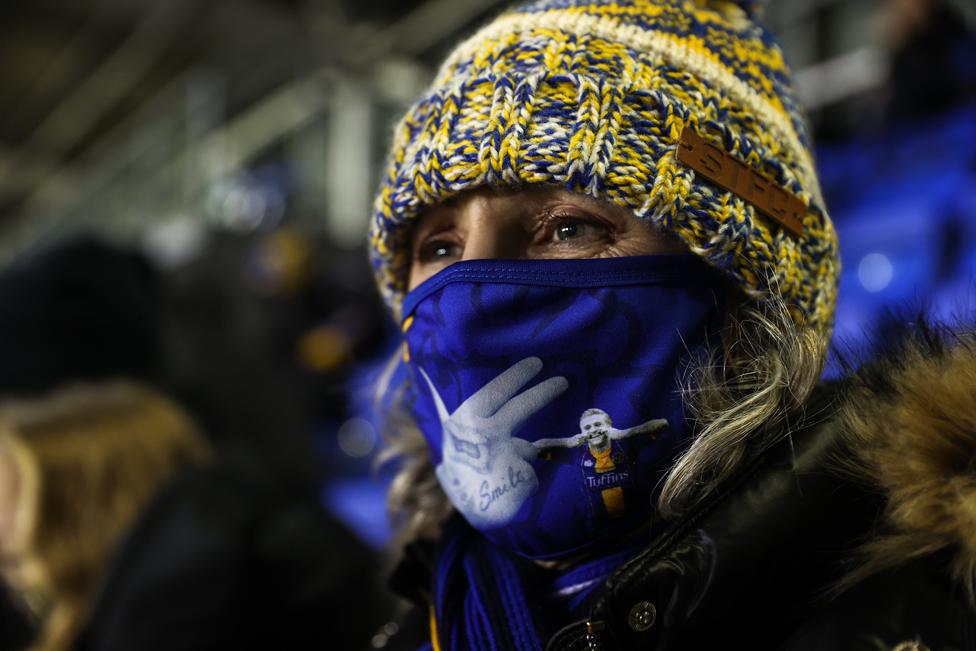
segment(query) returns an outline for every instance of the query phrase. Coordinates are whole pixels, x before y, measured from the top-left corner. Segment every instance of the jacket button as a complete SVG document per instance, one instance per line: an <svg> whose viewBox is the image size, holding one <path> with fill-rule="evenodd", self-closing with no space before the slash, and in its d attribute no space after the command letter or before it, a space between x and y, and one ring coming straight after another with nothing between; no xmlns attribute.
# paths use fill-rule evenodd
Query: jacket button
<svg viewBox="0 0 976 651"><path fill-rule="evenodd" d="M635 631L640 632L646 631L652 627L656 620L656 609L653 603L646 601L640 601L631 608L628 619L629 626Z"/></svg>

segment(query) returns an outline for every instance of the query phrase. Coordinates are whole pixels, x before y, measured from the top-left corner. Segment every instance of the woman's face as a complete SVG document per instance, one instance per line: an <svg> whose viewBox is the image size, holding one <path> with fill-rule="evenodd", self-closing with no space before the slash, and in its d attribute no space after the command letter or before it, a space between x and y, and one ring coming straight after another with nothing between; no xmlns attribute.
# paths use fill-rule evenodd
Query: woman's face
<svg viewBox="0 0 976 651"><path fill-rule="evenodd" d="M566 259L599 258L683 252L688 250L683 244L635 217L629 210L564 190L542 189L502 192L486 189L461 194L434 206L424 213L412 231L410 240L411 262L408 289L414 288L453 262L477 259Z"/></svg>

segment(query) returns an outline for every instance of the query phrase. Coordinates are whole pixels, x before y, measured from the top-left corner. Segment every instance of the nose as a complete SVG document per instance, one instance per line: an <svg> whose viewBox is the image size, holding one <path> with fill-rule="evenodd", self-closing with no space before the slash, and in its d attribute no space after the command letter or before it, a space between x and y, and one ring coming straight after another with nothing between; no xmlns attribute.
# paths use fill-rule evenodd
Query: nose
<svg viewBox="0 0 976 651"><path fill-rule="evenodd" d="M495 224L487 224L468 232L461 260L516 258L521 257L512 237L508 236Z"/></svg>
<svg viewBox="0 0 976 651"><path fill-rule="evenodd" d="M526 245L526 234L519 221L507 211L499 211L496 202L472 200L463 205L460 220L464 225L466 232L461 260L485 259L515 259L524 257Z"/></svg>

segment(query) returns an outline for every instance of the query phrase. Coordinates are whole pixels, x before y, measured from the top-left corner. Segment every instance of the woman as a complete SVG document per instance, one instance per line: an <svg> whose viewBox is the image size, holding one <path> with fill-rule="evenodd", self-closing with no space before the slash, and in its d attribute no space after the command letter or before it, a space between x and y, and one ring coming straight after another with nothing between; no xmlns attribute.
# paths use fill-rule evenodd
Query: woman
<svg viewBox="0 0 976 651"><path fill-rule="evenodd" d="M111 556L139 514L164 484L183 468L200 463L208 456L207 448L188 417L175 404L151 390L134 384L114 383L63 390L47 400L4 404L0 411L0 543L4 557L3 577L37 621L39 633L31 649L50 651L72 648L88 617Z"/></svg>
<svg viewBox="0 0 976 651"><path fill-rule="evenodd" d="M820 196L807 133L781 52L755 18L756 2L540 0L504 14L458 47L398 127L372 226L372 255L381 289L404 330L405 381L396 396L394 449L403 455L390 502L401 514L407 554L395 578L399 589L429 610L431 644L435 649L918 648L974 648L976 549L973 428L932 427L899 411L895 438L881 419L891 402L932 410L899 380L925 371L897 369L881 393L862 380L816 391L831 327L839 268L836 237ZM968 344L945 350L937 362L912 352L947 389L972 388L973 348ZM917 517L920 502L944 517ZM951 491L930 480L950 473Z"/></svg>
<svg viewBox="0 0 976 651"><path fill-rule="evenodd" d="M242 455L214 454L183 409L152 389L133 383L113 381L64 388L43 399L4 403L0 408L0 549L3 559L2 578L38 625L31 651L240 651L285 648L364 648L385 614L387 602L373 584L374 557L366 548L311 500L302 499L269 480L267 468ZM332 627L325 614L343 623Z"/></svg>

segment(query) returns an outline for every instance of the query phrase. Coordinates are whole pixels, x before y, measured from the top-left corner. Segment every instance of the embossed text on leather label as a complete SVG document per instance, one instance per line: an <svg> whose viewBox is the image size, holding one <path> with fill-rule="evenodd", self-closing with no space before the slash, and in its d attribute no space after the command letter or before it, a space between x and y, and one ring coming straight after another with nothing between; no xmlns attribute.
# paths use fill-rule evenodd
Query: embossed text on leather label
<svg viewBox="0 0 976 651"><path fill-rule="evenodd" d="M745 163L713 144L706 141L690 127L685 127L681 135L677 156L680 161L722 188L735 194L798 237L803 235L802 219L807 209L802 200L757 172Z"/></svg>

